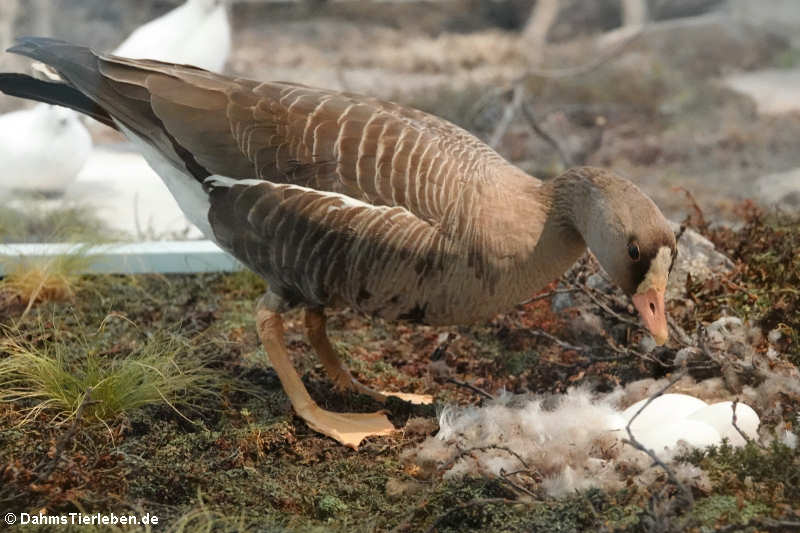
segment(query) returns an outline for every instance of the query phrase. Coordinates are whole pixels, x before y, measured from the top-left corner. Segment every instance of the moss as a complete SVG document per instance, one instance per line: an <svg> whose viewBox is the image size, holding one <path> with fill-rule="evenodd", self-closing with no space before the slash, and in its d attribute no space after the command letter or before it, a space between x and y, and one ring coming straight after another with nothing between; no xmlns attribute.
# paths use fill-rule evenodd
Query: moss
<svg viewBox="0 0 800 533"><path fill-rule="evenodd" d="M509 374L519 374L534 367L539 361L539 357L537 351L527 350L516 352L512 352L504 358L503 362L506 370Z"/></svg>
<svg viewBox="0 0 800 533"><path fill-rule="evenodd" d="M721 523L728 524L744 524L754 518L767 515L770 507L762 503L756 503L740 499L731 495L712 495L696 503L691 513L701 526L701 531L713 531L716 525Z"/></svg>
<svg viewBox="0 0 800 533"><path fill-rule="evenodd" d="M435 524L437 532L483 531L554 532L570 532L596 530L599 526L598 510L602 510L607 504L606 496L599 490L593 490L558 500L542 501L520 500L497 480L467 479L460 481L451 481L443 483L434 489L425 501L426 505L419 507L406 516L405 522L413 524L412 531L425 530Z"/></svg>
<svg viewBox="0 0 800 533"><path fill-rule="evenodd" d="M69 362L90 353L113 359L139 354L145 346L164 347L175 340L184 357L209 359L209 367L244 382L256 395L225 385L192 410L192 425L164 403L146 405L113 419L107 426L85 424L68 440L63 455L43 482L33 483L52 462L51 452L70 427L55 425L54 411L43 410L22 429L15 427L24 416L25 402L0 403L0 499L17 509L108 511L127 501L158 502L157 513L167 531L191 528L238 529L240 516L266 530L313 531L387 531L407 523L406 531L424 530L438 521L438 531L594 531L604 524L611 529L643 531L647 496L590 491L555 500L470 505L475 499L518 497L497 480L413 480L415 473L400 460L401 454L427 436L408 434L369 440L355 453L310 430L294 413L277 379L267 364L254 330L252 306L265 287L258 278L238 273L184 276L84 276L81 296L70 303L48 302L35 307L22 319L12 310L4 311L17 323L8 335L23 345L39 350L60 346ZM559 390L575 382L576 362L587 374L610 373L611 362L598 363L597 370L581 354L556 349L549 341L526 333L532 326L564 336L563 321L550 313L548 300L538 300L480 326L456 328L449 348L438 351L442 362L486 390ZM436 393L438 397L464 403L476 401L473 392L447 383L432 383L429 368L431 355L441 344L441 330L367 319L349 311L329 312L330 337L341 344L353 366L371 386ZM702 459L714 475L711 496L730 496L737 485L756 514L768 498L745 492L762 490L779 503L796 494L790 471L784 468L785 478L769 481L790 458L786 454L769 459L770 469L759 474L758 454L752 458ZM361 397L335 392L304 341L300 312L286 313L287 339L312 395L330 410L376 409ZM388 481L397 480L414 489L389 492Z"/></svg>
<svg viewBox="0 0 800 533"><path fill-rule="evenodd" d="M796 366L800 366L800 271L800 219L778 214L766 214L752 204L745 203L740 209L744 224L738 229L723 227L713 229L701 228L720 250L737 262L737 267L730 275L723 278L713 278L702 283L689 281L687 285L689 296L697 306L696 317L707 322L718 317L720 307L727 306L737 316L754 321L766 331L777 328L782 331L787 341L780 351L789 354L789 358Z"/></svg>
<svg viewBox="0 0 800 533"><path fill-rule="evenodd" d="M319 518L326 519L336 516L347 511L347 505L334 495L322 495L317 502L317 509Z"/></svg>
<svg viewBox="0 0 800 533"><path fill-rule="evenodd" d="M740 448L724 444L718 447L711 447L705 450L695 450L684 459L704 469L715 484L717 493L724 495L746 495L750 500L772 506L779 502L793 504L800 500L800 450L791 448L775 440L767 449L762 449L752 442Z"/></svg>

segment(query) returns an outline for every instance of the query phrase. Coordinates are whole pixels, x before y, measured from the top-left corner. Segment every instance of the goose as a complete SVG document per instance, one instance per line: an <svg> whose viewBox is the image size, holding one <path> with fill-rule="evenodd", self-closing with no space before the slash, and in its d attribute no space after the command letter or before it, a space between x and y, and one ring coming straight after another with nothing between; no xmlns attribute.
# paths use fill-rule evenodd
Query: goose
<svg viewBox="0 0 800 533"><path fill-rule="evenodd" d="M223 69L231 50L231 30L224 0L187 0L185 3L164 15L145 24L133 31L114 51L115 55L133 58L144 58L191 65L217 72Z"/></svg>
<svg viewBox="0 0 800 533"><path fill-rule="evenodd" d="M463 324L486 320L520 302L566 271L589 247L610 276L631 297L645 325L660 345L668 338L663 294L676 253L675 237L658 207L635 185L609 171L591 167L573 168L545 183L518 169L473 135L438 117L388 101L283 82L262 82L224 76L188 66L121 58L49 38L21 38L9 51L45 63L57 71L63 81L49 82L14 73L0 74L0 90L7 94L71 107L125 133L163 179L183 211L202 232L267 281L269 287L256 306L256 324L263 347L296 413L313 429L355 449L366 436L387 434L395 430L385 413L337 413L322 409L313 401L291 363L284 339L283 312L303 307L307 338L338 390L360 392L383 402L386 396L357 381L342 362L327 337L324 309L345 306L378 317L437 325Z"/></svg>
<svg viewBox="0 0 800 533"><path fill-rule="evenodd" d="M59 196L73 182L90 155L92 148L91 137L76 113L64 108L41 104L32 108L10 112L0 116L0 160L3 166L3 173L0 179L0 188L42 194L46 196Z"/></svg>

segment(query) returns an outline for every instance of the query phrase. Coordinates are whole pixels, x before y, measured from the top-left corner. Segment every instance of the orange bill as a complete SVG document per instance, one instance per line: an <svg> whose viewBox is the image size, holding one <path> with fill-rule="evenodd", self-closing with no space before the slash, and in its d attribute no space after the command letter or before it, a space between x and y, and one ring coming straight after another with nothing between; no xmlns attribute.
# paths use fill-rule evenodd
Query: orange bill
<svg viewBox="0 0 800 533"><path fill-rule="evenodd" d="M668 338L668 332L664 300L665 289L658 289L650 287L646 292L634 294L632 298L634 305L640 314L643 322L646 327L652 335L658 346L663 345Z"/></svg>

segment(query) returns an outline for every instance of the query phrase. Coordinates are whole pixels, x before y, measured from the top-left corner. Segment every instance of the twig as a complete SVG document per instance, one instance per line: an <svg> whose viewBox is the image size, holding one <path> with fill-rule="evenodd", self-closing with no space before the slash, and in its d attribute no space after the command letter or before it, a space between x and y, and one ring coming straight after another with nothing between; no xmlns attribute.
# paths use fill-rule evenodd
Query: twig
<svg viewBox="0 0 800 533"><path fill-rule="evenodd" d="M489 140L489 145L494 148L498 147L513 121L518 111L521 110L524 117L532 130L556 151L566 167L572 166L572 159L558 141L548 133L542 129L534 113L530 108L531 103L527 102L526 89L522 83L516 83L512 89L512 96L510 102L504 107L502 115Z"/></svg>
<svg viewBox="0 0 800 533"><path fill-rule="evenodd" d="M577 285L579 289L583 291L599 307L619 321L635 327L641 330L641 325L637 322L626 318L614 311L603 302L595 295L593 290L588 287L583 283Z"/></svg>
<svg viewBox="0 0 800 533"><path fill-rule="evenodd" d="M684 223L682 223L679 228L679 231L675 234L676 246L685 232L686 228L687 230L687 225Z"/></svg>
<svg viewBox="0 0 800 533"><path fill-rule="evenodd" d="M440 470L447 470L457 463L461 459L468 455L472 454L474 452L478 452L490 450L499 450L504 451L515 457L523 466L527 470L529 466L519 454L513 450L505 446L499 445L486 445L488 446L473 447L461 451L453 458L442 466Z"/></svg>
<svg viewBox="0 0 800 533"><path fill-rule="evenodd" d="M59 439L56 444L52 459L48 465L44 467L37 478L35 483L39 483L43 481L50 475L57 465L66 446L72 439L82 418L85 407L90 404L98 402L90 400L93 391L93 387L88 387L84 396L75 413L75 417L70 427Z"/></svg>
<svg viewBox="0 0 800 533"><path fill-rule="evenodd" d="M454 333L450 332L444 340L440 343L439 343L431 354L430 359L435 362L444 358L449 347L452 341L455 340L457 336Z"/></svg>
<svg viewBox="0 0 800 533"><path fill-rule="evenodd" d="M570 293L579 291L580 289L576 287L556 289L532 297L528 299L517 304L517 306L523 306L538 300L545 299L557 294Z"/></svg>
<svg viewBox="0 0 800 533"><path fill-rule="evenodd" d="M510 486L512 490L534 498L538 497L535 493L510 479L511 474L506 474L501 468L499 479Z"/></svg>
<svg viewBox="0 0 800 533"><path fill-rule="evenodd" d="M736 410L739 400L737 397L732 403L732 424L739 434L745 441L748 444L754 443L762 449L766 449L763 445L749 437L738 425Z"/></svg>
<svg viewBox="0 0 800 533"><path fill-rule="evenodd" d="M480 388L468 382L459 380L451 377L448 377L444 382L454 384L458 386L466 388L485 398L490 399L494 399L494 396Z"/></svg>
<svg viewBox="0 0 800 533"><path fill-rule="evenodd" d="M545 338L565 349L580 352L588 353L592 351L589 347L573 345L554 336L544 331L536 329L531 329L527 330L527 333L533 336Z"/></svg>
<svg viewBox="0 0 800 533"><path fill-rule="evenodd" d="M636 449L645 453L650 457L654 464L663 469L672 483L678 487L683 493L686 500L690 508L694 506L694 500L691 492L676 476L670 467L665 463L651 450L647 448L636 439L632 433L631 426L638 416L656 399L661 396L684 376L684 373L679 373L664 387L646 401L628 422L625 428L629 439L624 439L623 442L631 445Z"/></svg>
<svg viewBox="0 0 800 533"><path fill-rule="evenodd" d="M513 121L514 118L525 97L525 87L521 84L515 84L512 89L512 97L510 102L504 107L503 114L491 136L488 144L495 149L499 144Z"/></svg>
<svg viewBox="0 0 800 533"><path fill-rule="evenodd" d="M617 57L619 53L641 36L644 28L640 28L638 31L592 60L580 65L558 69L542 69L528 68L522 75L515 79L512 83L516 84L521 83L532 77L540 77L552 79L556 79L576 76L586 74L598 68Z"/></svg>
<svg viewBox="0 0 800 533"><path fill-rule="evenodd" d="M683 329L675 321L671 316L667 315L667 321L668 325L671 329L674 334L674 338L683 346L692 346L692 341Z"/></svg>
<svg viewBox="0 0 800 533"><path fill-rule="evenodd" d="M566 168L573 166L573 160L567 152L555 138L542 129L532 109L531 110L532 105L525 98L520 107L524 116L532 130L536 133L556 151L561 159Z"/></svg>
<svg viewBox="0 0 800 533"><path fill-rule="evenodd" d="M676 186L671 189L675 191L683 192L686 196L697 216L698 220L696 227L703 229L709 227L706 221L702 210L693 195L689 190L685 188L680 186Z"/></svg>

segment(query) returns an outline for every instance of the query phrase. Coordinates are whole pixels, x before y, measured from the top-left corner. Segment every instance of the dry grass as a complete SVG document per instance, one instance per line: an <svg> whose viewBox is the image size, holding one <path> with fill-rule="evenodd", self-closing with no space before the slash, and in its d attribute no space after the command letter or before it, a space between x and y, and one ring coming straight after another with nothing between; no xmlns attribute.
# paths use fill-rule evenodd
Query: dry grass
<svg viewBox="0 0 800 533"><path fill-rule="evenodd" d="M26 306L22 316L25 316L35 303L46 301L64 301L72 299L75 295L81 274L92 262L92 257L86 254L88 245L77 248L73 253L63 254L45 258L29 258L21 256L3 262L2 266L6 274L4 278L0 283L0 301L17 300Z"/></svg>

